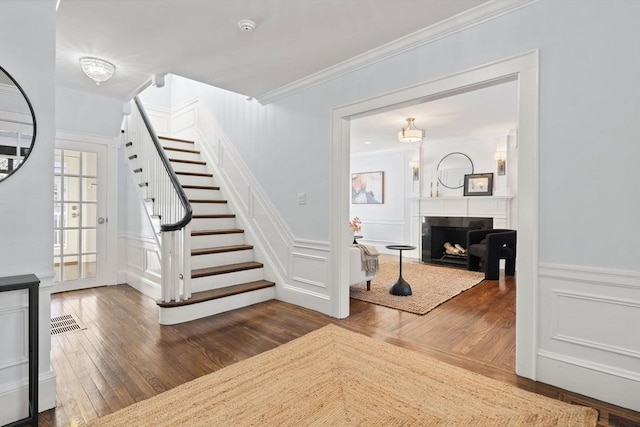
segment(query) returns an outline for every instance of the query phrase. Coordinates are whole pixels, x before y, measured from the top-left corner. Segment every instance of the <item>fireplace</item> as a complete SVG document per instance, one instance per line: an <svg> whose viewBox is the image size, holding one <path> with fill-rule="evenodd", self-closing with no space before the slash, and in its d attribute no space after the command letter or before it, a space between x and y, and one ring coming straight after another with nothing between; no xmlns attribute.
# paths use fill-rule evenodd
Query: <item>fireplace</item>
<svg viewBox="0 0 640 427"><path fill-rule="evenodd" d="M474 229L493 229L493 218L479 217L428 217L426 216L422 218L422 261L426 263L442 264L453 266L466 266L466 255L446 254L444 245L447 241L452 245L458 244L466 250L467 231Z"/></svg>

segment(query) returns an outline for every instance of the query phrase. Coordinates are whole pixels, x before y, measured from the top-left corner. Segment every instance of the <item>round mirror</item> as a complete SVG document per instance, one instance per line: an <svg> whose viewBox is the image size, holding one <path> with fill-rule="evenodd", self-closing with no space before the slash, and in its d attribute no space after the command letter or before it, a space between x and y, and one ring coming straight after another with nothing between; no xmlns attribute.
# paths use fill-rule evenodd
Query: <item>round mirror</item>
<svg viewBox="0 0 640 427"><path fill-rule="evenodd" d="M452 189L462 188L464 185L464 176L467 174L472 174L474 170L473 163L467 155L459 152L454 152L448 154L441 159L437 167L438 179L439 181L444 187Z"/></svg>
<svg viewBox="0 0 640 427"><path fill-rule="evenodd" d="M32 106L23 90L10 74L6 72L4 68L0 66L0 181L9 178L25 162L31 151L35 140L36 132L36 126L35 117Z"/></svg>

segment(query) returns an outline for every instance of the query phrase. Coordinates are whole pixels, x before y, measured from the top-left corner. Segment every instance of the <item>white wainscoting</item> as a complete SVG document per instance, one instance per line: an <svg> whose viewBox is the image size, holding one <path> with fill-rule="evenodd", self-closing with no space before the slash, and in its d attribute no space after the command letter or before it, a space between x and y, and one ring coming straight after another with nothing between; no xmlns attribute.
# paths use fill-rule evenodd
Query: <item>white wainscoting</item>
<svg viewBox="0 0 640 427"><path fill-rule="evenodd" d="M540 307L547 307L551 312L539 313L540 325L540 342L537 360L538 366L538 380L637 411L640 410L640 329L640 273L632 271L623 271L548 264L541 264L539 271Z"/></svg>
<svg viewBox="0 0 640 427"><path fill-rule="evenodd" d="M28 290L23 290L3 292L0 301L0 319L2 343L2 351L0 351L0 425L4 425L14 421L28 416ZM40 279L39 294L39 370L38 379L39 383L38 408L40 412L53 408L56 403L56 376L51 368L50 359L51 342L50 329L51 290L53 286L53 272L35 274Z"/></svg>
<svg viewBox="0 0 640 427"><path fill-rule="evenodd" d="M125 283L146 295L154 299L160 299L161 295L161 288L160 251L155 241L152 237L137 235L123 234L118 236L119 252L125 254L126 263L124 264L125 269L120 271L118 275L118 283Z"/></svg>
<svg viewBox="0 0 640 427"><path fill-rule="evenodd" d="M197 100L193 100L173 111L171 125L173 136L194 139L197 147L213 173L223 195L236 215L239 227L244 229L248 243L254 245L254 253L257 261L264 264L265 278L276 283L276 298L327 314L331 314L330 297L331 293L328 282L329 260L329 242L304 241L295 239L234 147L211 113Z"/></svg>

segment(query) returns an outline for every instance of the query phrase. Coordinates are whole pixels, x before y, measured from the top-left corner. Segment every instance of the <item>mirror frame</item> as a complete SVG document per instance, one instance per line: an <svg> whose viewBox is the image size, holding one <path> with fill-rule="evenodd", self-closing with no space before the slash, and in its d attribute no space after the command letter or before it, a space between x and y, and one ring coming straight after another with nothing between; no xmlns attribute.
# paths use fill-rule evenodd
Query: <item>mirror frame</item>
<svg viewBox="0 0 640 427"><path fill-rule="evenodd" d="M461 185L454 187L449 186L444 183L440 178L440 167L442 163L448 157L457 154L461 155L467 158L468 159L471 166L471 170L470 174L474 174L474 166L473 162L469 156L461 152L452 152L447 154L440 160L440 161L437 166L436 171L438 178L438 182L445 187L451 189L456 189L463 188L464 186L464 181Z"/></svg>
<svg viewBox="0 0 640 427"><path fill-rule="evenodd" d="M32 119L32 127L33 125L32 137L30 147L28 153L23 157L21 162L19 166L14 169L3 178L0 179L0 183L6 180L10 177L14 175L24 164L32 153L35 144L37 132L37 125L34 110L30 101L28 97L20 85L6 69L0 65L0 71L6 75L13 83L17 88L22 95L28 106Z"/></svg>

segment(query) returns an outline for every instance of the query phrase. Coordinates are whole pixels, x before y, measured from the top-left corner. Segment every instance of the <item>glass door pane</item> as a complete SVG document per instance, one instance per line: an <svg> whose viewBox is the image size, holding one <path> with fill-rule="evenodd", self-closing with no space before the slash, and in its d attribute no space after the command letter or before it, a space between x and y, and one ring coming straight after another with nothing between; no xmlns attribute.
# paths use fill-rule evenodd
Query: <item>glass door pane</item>
<svg viewBox="0 0 640 427"><path fill-rule="evenodd" d="M98 213L98 154L94 152L75 150L70 150L58 148L55 152L54 179L54 204L53 208L54 236L54 260L55 282L64 282L96 278L99 270L98 261L99 236L97 219Z"/></svg>

